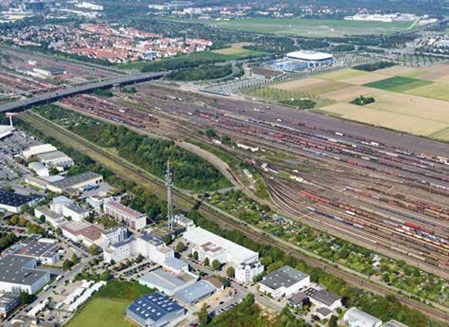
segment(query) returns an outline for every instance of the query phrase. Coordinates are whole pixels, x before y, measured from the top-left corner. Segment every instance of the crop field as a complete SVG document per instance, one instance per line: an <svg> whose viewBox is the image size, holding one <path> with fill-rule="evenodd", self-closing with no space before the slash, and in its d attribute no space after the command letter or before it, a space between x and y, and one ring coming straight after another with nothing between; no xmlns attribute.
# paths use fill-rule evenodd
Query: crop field
<svg viewBox="0 0 449 327"><path fill-rule="evenodd" d="M305 79L275 84L258 91L254 91L251 95L268 100L282 101L295 96L309 96L320 105L316 106L317 111L347 119L442 140L449 141L449 64L439 64L434 66L415 68L396 66L371 72L348 69L333 72ZM375 102L369 105L359 106L348 103L358 96L375 97Z"/></svg>
<svg viewBox="0 0 449 327"><path fill-rule="evenodd" d="M250 56L254 53L252 52L254 51L246 49L237 47L229 47L231 48L227 48L215 50L211 51L218 54L227 55L233 55L242 56L247 57L245 56Z"/></svg>
<svg viewBox="0 0 449 327"><path fill-rule="evenodd" d="M300 92L304 94L313 95L318 95L324 93L335 91L347 88L348 84L342 82L336 81L325 80L317 78L311 78L298 81L288 82L273 86L273 88L294 92Z"/></svg>
<svg viewBox="0 0 449 327"><path fill-rule="evenodd" d="M432 82L401 76L395 76L389 78L365 84L364 86L395 92L405 92L413 89L431 84Z"/></svg>
<svg viewBox="0 0 449 327"><path fill-rule="evenodd" d="M181 22L205 24L228 29L241 30L259 33L265 33L281 35L298 35L314 37L323 37L351 35L381 34L392 33L405 30L411 28L412 22L394 22L388 23L369 21L349 21L333 19L320 19L280 18L242 18L242 19L215 21L183 19L175 19Z"/></svg>

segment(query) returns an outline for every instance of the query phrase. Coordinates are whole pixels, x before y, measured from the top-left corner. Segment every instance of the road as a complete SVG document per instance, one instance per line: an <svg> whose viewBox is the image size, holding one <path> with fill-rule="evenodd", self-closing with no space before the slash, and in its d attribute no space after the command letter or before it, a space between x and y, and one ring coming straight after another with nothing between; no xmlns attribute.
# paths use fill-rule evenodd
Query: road
<svg viewBox="0 0 449 327"><path fill-rule="evenodd" d="M8 112L21 111L32 107L33 106L53 102L65 97L88 92L100 88L104 88L111 87L115 85L123 85L144 82L161 78L167 74L167 72L158 72L154 73L144 73L120 77L110 79L98 82L89 83L84 85L69 88L46 94L42 94L18 101L5 104L0 106L0 112Z"/></svg>

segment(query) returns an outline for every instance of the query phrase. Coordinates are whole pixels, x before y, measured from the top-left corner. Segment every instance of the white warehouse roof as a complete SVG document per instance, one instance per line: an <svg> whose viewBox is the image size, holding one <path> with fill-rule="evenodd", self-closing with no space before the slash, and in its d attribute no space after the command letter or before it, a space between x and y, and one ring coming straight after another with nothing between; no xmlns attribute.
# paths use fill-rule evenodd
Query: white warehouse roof
<svg viewBox="0 0 449 327"><path fill-rule="evenodd" d="M334 55L330 54L321 52L310 51L300 50L302 51L291 52L287 54L287 57L295 59L310 61L317 60L325 60L332 59Z"/></svg>
<svg viewBox="0 0 449 327"><path fill-rule="evenodd" d="M379 319L369 314L354 307L350 308L345 314L343 318L344 323L345 323L350 327L379 327L382 325L382 321Z"/></svg>
<svg viewBox="0 0 449 327"><path fill-rule="evenodd" d="M258 253L248 249L230 241L210 232L199 227L192 227L183 234L183 237L187 239L190 242L198 245L202 245L206 243L210 242L217 246L221 247L227 252L228 256L232 256L235 261L241 263L254 261L255 258L258 258Z"/></svg>

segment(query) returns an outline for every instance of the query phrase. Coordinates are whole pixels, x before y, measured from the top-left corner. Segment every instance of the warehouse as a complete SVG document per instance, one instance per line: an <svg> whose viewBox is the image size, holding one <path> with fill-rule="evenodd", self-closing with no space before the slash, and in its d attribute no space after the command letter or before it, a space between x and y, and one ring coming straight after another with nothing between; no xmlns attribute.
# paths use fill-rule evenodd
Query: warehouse
<svg viewBox="0 0 449 327"><path fill-rule="evenodd" d="M12 126L8 125L0 125L0 140L7 137L8 136L12 134L12 132L16 129Z"/></svg>
<svg viewBox="0 0 449 327"><path fill-rule="evenodd" d="M175 296L183 303L190 306L195 304L204 299L209 297L217 291L217 288L207 281L203 280L200 280L191 285L188 286L177 292L176 292Z"/></svg>
<svg viewBox="0 0 449 327"><path fill-rule="evenodd" d="M37 265L37 259L19 255L8 255L0 259L0 291L5 292L14 293L25 292L33 295L36 292L50 281L50 273L47 271L35 269Z"/></svg>
<svg viewBox="0 0 449 327"><path fill-rule="evenodd" d="M34 72L46 77L50 77L64 75L68 73L64 70L54 67L43 67L41 68L33 68L33 70Z"/></svg>
<svg viewBox="0 0 449 327"><path fill-rule="evenodd" d="M343 321L347 326L352 327L379 327L382 325L382 321L379 319L354 307L352 307L345 313L343 317Z"/></svg>
<svg viewBox="0 0 449 327"><path fill-rule="evenodd" d="M80 242L84 243L88 247L94 244L98 245L101 241L101 237L102 231L99 227L93 225L85 221L72 221L60 226L61 229L64 236L70 239L74 242Z"/></svg>
<svg viewBox="0 0 449 327"><path fill-rule="evenodd" d="M37 195L23 195L1 189L0 190L0 209L2 209L14 213L20 213L22 209L25 205L32 206L36 205L40 201L45 197Z"/></svg>
<svg viewBox="0 0 449 327"><path fill-rule="evenodd" d="M324 53L323 52L307 51L301 50L303 51L297 51L289 53L285 56L289 59L296 60L299 62L306 63L308 68L311 68L325 66L331 66L334 60L332 54Z"/></svg>
<svg viewBox="0 0 449 327"><path fill-rule="evenodd" d="M163 294L157 293L154 293L137 298L126 310L126 316L138 325L144 327L152 327L173 326L184 318L185 309L177 303Z"/></svg>
<svg viewBox="0 0 449 327"><path fill-rule="evenodd" d="M59 246L54 242L47 242L40 240L36 241L33 241L27 244L17 251L15 254L33 258L39 262L43 264L50 265L55 265L60 259L60 255L58 252Z"/></svg>
<svg viewBox="0 0 449 327"><path fill-rule="evenodd" d="M306 287L310 284L310 276L299 271L289 266L284 266L279 269L265 276L262 281L259 282L260 288L260 292L269 294L275 298L279 298L284 296L289 297L296 293L300 290Z"/></svg>
<svg viewBox="0 0 449 327"><path fill-rule="evenodd" d="M0 294L0 317L4 319L20 305L20 298L18 295L12 294Z"/></svg>
<svg viewBox="0 0 449 327"><path fill-rule="evenodd" d="M240 283L246 283L251 282L255 276L263 272L264 268L260 263L258 253L250 250L201 228L199 227L191 227L182 235L186 240L191 243L192 254L197 252L200 261L204 261L207 257L210 262L217 260L222 263L227 263L234 267L236 272L235 280Z"/></svg>
<svg viewBox="0 0 449 327"><path fill-rule="evenodd" d="M175 275L167 272L161 269L157 269L146 274L139 278L139 284L147 286L147 287L157 289L167 295L172 296L176 293L189 286L195 283L197 279L197 277L191 273L184 273L181 275Z"/></svg>
<svg viewBox="0 0 449 327"><path fill-rule="evenodd" d="M87 172L76 175L68 177L64 179L50 183L48 186L48 190L58 193L62 193L66 191L68 192L72 192L85 186L90 185L94 185L103 182L103 178L101 175L91 172Z"/></svg>
<svg viewBox="0 0 449 327"><path fill-rule="evenodd" d="M37 176L42 177L46 177L50 176L50 173L48 167L45 167L42 163L38 162L32 162L28 164L28 168L36 173Z"/></svg>
<svg viewBox="0 0 449 327"><path fill-rule="evenodd" d="M317 306L318 307L322 307L327 308L332 311L333 311L342 305L341 303L341 299L330 292L325 290L318 290L310 289L306 291L306 294L309 295L311 302Z"/></svg>
<svg viewBox="0 0 449 327"><path fill-rule="evenodd" d="M39 219L43 216L44 217L46 222L50 223L52 226L56 228L65 223L68 222L62 215L58 213L53 211L47 206L39 206L34 209L34 213L35 217Z"/></svg>
<svg viewBox="0 0 449 327"><path fill-rule="evenodd" d="M62 152L60 151L51 151L53 152L49 152L38 154L36 156L41 163L47 167L69 167L74 165L74 163L73 159Z"/></svg>
<svg viewBox="0 0 449 327"><path fill-rule="evenodd" d="M41 145L31 146L23 151L22 154L25 159L28 159L33 156L44 153L49 152L55 151L58 149L57 148L50 144L43 144Z"/></svg>

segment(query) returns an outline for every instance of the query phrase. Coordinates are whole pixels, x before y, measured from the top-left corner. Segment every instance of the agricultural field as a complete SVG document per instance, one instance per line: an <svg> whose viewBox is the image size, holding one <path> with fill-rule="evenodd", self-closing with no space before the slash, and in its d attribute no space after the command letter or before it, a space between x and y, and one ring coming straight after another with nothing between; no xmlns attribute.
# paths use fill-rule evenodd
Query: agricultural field
<svg viewBox="0 0 449 327"><path fill-rule="evenodd" d="M431 84L432 82L401 76L395 76L386 79L380 80L366 84L363 86L385 90L395 92L399 92L399 93L408 91L413 89Z"/></svg>
<svg viewBox="0 0 449 327"><path fill-rule="evenodd" d="M437 64L439 65L416 68L396 66L370 72L351 69L341 70L305 79L274 84L264 88L248 92L249 95L266 100L282 102L293 97L309 97L318 103L315 110L319 112L336 116L346 119L414 134L442 140L449 141L449 64ZM362 107L348 103L359 96L374 97L375 102Z"/></svg>
<svg viewBox="0 0 449 327"><path fill-rule="evenodd" d="M83 327L87 326L104 327L133 327L135 325L125 319L125 315L126 307L130 305L136 298L143 295L150 294L152 290L136 283L111 281L104 288L99 291L85 304L65 326L68 327Z"/></svg>
<svg viewBox="0 0 449 327"><path fill-rule="evenodd" d="M412 22L394 22L388 23L369 21L349 21L333 19L324 19L276 18L242 18L242 19L215 21L180 19L175 21L204 24L228 29L241 30L259 33L265 33L281 35L299 35L313 37L335 37L347 35L387 34L405 30L412 26Z"/></svg>

